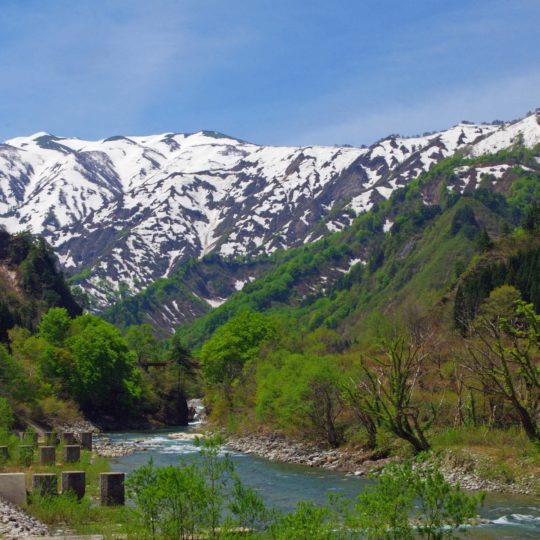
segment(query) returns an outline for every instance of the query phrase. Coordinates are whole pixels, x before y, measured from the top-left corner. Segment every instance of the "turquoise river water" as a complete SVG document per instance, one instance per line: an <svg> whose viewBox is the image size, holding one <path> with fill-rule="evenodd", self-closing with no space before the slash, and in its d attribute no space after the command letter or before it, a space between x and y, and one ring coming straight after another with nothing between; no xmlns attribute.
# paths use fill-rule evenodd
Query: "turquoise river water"
<svg viewBox="0 0 540 540"><path fill-rule="evenodd" d="M298 465L279 463L245 454L230 452L231 457L235 464L237 472L244 482L258 491L270 506L274 506L287 510L292 509L299 500L310 500L320 503L326 502L329 493L337 493L354 498L365 486L367 481L344 473ZM490 522L470 530L466 538L483 539L540 539L540 500L531 497L494 494L489 494L479 514ZM112 442L133 440L144 441L145 450L113 460L113 470L128 472L144 464L152 457L156 466L177 464L180 455L187 459L196 454L197 450L191 439L172 439L167 436L173 431L165 431L137 433L119 433L109 434ZM177 428L174 432L183 431Z"/></svg>

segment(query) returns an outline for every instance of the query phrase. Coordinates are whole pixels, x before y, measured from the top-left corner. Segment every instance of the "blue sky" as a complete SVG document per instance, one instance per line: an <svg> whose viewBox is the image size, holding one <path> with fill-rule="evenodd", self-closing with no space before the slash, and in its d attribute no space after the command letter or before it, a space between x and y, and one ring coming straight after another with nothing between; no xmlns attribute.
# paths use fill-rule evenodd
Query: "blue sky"
<svg viewBox="0 0 540 540"><path fill-rule="evenodd" d="M117 134L145 134L171 131L186 132L211 129L263 144L359 144L371 142L390 133L413 134L444 128L464 119L479 121L516 118L540 105L540 1L536 0L165 0L2 0L0 19L0 140L44 130L59 135L98 139Z"/></svg>

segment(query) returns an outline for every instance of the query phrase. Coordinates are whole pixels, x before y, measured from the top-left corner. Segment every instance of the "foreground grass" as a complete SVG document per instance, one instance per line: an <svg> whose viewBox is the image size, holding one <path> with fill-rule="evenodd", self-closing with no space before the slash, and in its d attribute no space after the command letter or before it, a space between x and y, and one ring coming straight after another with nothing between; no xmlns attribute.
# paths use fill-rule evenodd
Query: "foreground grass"
<svg viewBox="0 0 540 540"><path fill-rule="evenodd" d="M79 502L73 494L63 494L58 496L46 497L33 497L27 508L28 513L40 520L54 530L60 530L81 534L102 534L106 539L118 534L127 534L134 531L129 524L128 510L124 507L102 507L90 497L86 496Z"/></svg>
<svg viewBox="0 0 540 540"><path fill-rule="evenodd" d="M106 538L112 538L118 534L127 534L131 537L138 538L130 524L130 510L125 507L102 507L99 503L99 473L110 471L110 465L107 459L85 450L81 450L81 459L79 463L62 464L63 446L59 445L56 451L57 463L53 465L41 465L37 463L38 453L34 451L34 459L30 464L24 465L19 462L16 451L17 445L13 444L10 448L13 458L0 466L0 472L22 472L26 474L27 489L31 493L32 475L38 473L51 473L57 475L60 488L62 471L84 471L86 475L86 493L82 500L78 501L74 495L70 493L49 497L36 496L31 494L25 509L31 515L50 527L51 531L60 530L80 534L101 534Z"/></svg>

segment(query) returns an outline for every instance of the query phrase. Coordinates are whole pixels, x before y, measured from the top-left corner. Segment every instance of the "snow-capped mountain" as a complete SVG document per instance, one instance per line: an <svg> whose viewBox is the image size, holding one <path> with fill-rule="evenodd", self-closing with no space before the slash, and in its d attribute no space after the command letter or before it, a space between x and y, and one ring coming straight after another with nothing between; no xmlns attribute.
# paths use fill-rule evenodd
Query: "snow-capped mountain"
<svg viewBox="0 0 540 540"><path fill-rule="evenodd" d="M120 289L136 292L161 276L168 276L185 258L217 253L226 256L251 255L299 245L316 239L322 234L345 228L354 217L457 150L464 149L477 155L509 146L520 137L529 146L540 142L540 127L538 114L533 114L518 122L494 125L462 123L448 130L419 137L390 136L366 148L340 147L274 147L257 145L212 132L131 137L118 136L99 141L59 137L44 133L12 139L0 145L0 222L11 232L27 229L45 236L56 250L65 269L71 273L83 272L83 286L93 299L96 308L105 308Z"/></svg>

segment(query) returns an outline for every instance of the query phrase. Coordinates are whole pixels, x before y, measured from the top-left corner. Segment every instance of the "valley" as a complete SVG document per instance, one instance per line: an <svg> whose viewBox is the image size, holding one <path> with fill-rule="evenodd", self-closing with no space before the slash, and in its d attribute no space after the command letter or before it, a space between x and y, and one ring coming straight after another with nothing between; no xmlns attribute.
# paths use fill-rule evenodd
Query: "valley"
<svg viewBox="0 0 540 540"><path fill-rule="evenodd" d="M1 438L12 445L10 430L36 425L52 428L90 419L121 443L125 429L154 430L189 423L188 399L203 398L209 429L228 436L241 479L270 502L282 500L281 483L270 493L258 480L268 467L287 472L292 465L274 465L241 453L303 464L292 476L309 485L311 467L349 471L351 478L335 471L312 488L348 482L371 505L371 483L359 478L383 469L382 486L403 474L421 491L425 477L407 464L422 460L443 488L455 490L466 520L477 514L477 490L507 493L481 511L479 534L535 537L538 519L534 511L520 514L522 507L535 508L538 493L538 385L540 283L540 116L535 113L515 122L482 125L462 124L447 131L412 139L393 136L367 148L266 149L214 133L109 139L94 143L45 135L11 140L1 150L10 154L9 183L3 181L5 207L0 255L2 391L0 402ZM139 442L127 452L111 449L112 463L128 469L133 478L154 472L139 466L151 455L164 468L191 444L182 440L169 444L156 437L156 445ZM212 442L201 456L227 475L222 450ZM283 508L301 521L306 508L296 495ZM315 499L328 524L342 520L320 497ZM132 496L142 504L145 488L134 486ZM34 154L25 165L14 165L27 151ZM300 525L282 519L279 530ZM511 503L511 493L531 498ZM450 484L473 490L471 497Z"/></svg>

